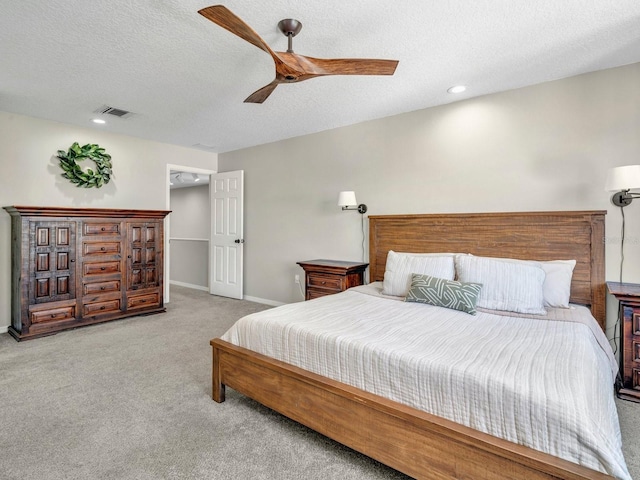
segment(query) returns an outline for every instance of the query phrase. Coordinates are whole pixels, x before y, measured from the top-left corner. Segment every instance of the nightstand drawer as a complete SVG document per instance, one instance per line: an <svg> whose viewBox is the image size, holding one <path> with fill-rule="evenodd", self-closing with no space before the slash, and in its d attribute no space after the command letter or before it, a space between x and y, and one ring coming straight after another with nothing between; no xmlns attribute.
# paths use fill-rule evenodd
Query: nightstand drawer
<svg viewBox="0 0 640 480"><path fill-rule="evenodd" d="M325 289L333 290L337 292L342 290L342 278L334 275L321 274L315 273L309 273L307 276L307 287L317 287Z"/></svg>
<svg viewBox="0 0 640 480"><path fill-rule="evenodd" d="M311 300L312 299L330 295L332 295L339 292L328 290L312 289L308 289L307 292L307 300Z"/></svg>

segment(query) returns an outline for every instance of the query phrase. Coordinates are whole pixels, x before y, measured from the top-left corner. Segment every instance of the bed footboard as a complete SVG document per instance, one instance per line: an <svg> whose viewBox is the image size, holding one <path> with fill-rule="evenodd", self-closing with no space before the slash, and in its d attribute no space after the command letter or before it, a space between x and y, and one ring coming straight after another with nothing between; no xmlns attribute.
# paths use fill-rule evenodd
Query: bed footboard
<svg viewBox="0 0 640 480"><path fill-rule="evenodd" d="M224 401L225 385L294 420L334 440L415 478L422 479L449 479L522 480L551 479L612 479L612 477L532 449L506 441L306 371L218 339L212 339L211 343L213 350L212 397L217 402Z"/></svg>

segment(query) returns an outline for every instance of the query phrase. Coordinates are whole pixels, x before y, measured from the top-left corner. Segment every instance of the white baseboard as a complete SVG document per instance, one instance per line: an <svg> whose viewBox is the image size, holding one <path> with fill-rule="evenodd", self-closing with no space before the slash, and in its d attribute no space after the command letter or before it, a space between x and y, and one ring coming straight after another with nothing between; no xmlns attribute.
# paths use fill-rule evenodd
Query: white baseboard
<svg viewBox="0 0 640 480"><path fill-rule="evenodd" d="M257 297L249 296L243 296L243 300L251 301L257 303L264 304L272 306L278 306L285 305L285 303ZM208 292L210 290L206 287L182 282L171 280L169 284Z"/></svg>
<svg viewBox="0 0 640 480"><path fill-rule="evenodd" d="M8 326L0 326L0 334L5 333L9 332L8 331Z"/></svg>
<svg viewBox="0 0 640 480"><path fill-rule="evenodd" d="M285 303L261 298L257 297L249 296L244 295L243 298L245 300L268 305L273 306L280 306L285 305Z"/></svg>
<svg viewBox="0 0 640 480"><path fill-rule="evenodd" d="M208 292L209 288L205 286L198 285L182 282L171 280L170 283L171 285L175 285L184 287Z"/></svg>

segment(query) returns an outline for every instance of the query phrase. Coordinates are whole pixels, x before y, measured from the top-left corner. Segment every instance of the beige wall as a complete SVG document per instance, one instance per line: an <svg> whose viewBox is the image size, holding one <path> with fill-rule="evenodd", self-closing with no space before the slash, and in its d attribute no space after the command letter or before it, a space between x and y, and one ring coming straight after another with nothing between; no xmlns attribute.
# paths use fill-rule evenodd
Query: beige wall
<svg viewBox="0 0 640 480"><path fill-rule="evenodd" d="M0 112L0 206L15 205L146 209L167 209L167 163L217 170L217 155L201 151L104 132L97 129L83 128L4 112ZM57 150L67 150L75 140L81 144L96 143L105 148L112 157L114 175L111 182L99 189L78 188L62 177L56 154ZM0 331L5 331L10 322L10 216L0 208Z"/></svg>
<svg viewBox="0 0 640 480"><path fill-rule="evenodd" d="M245 169L245 295L284 302L302 300L292 277L302 273L295 261L317 258L356 260L362 258L360 216L357 212L342 212L336 205L339 190L355 190L359 201L368 204L370 214L607 209L607 279L618 279L621 219L619 210L610 204L610 194L603 190L608 167L640 163L640 64L627 66L464 101L219 155L219 171ZM624 280L640 282L640 199L627 208L627 242ZM615 304L608 310L615 314Z"/></svg>

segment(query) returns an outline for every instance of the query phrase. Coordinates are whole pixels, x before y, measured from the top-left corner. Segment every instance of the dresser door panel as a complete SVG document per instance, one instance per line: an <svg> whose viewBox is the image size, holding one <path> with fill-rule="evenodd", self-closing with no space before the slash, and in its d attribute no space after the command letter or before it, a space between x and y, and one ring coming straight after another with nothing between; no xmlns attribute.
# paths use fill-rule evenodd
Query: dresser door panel
<svg viewBox="0 0 640 480"><path fill-rule="evenodd" d="M36 303L52 302L72 299L75 295L75 242L76 222L45 222L36 221L30 223L30 233L34 240L30 255L30 266L29 271L31 276L29 297L31 302Z"/></svg>
<svg viewBox="0 0 640 480"><path fill-rule="evenodd" d="M128 259L127 284L128 290L135 290L143 288L148 288L157 287L161 284L157 272L158 262L157 253L160 248L158 244L159 235L157 234L158 225L150 222L148 223L131 223L128 227L129 250Z"/></svg>

